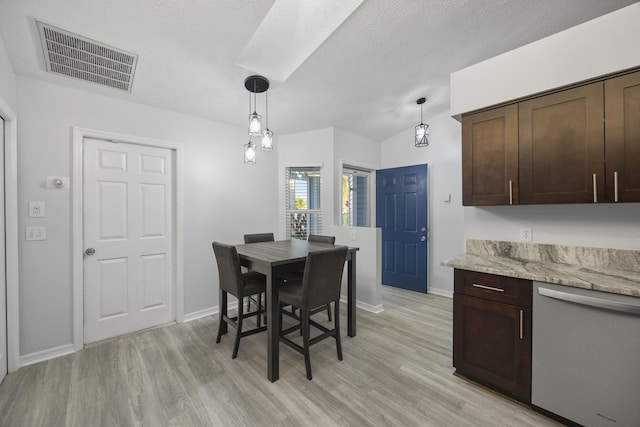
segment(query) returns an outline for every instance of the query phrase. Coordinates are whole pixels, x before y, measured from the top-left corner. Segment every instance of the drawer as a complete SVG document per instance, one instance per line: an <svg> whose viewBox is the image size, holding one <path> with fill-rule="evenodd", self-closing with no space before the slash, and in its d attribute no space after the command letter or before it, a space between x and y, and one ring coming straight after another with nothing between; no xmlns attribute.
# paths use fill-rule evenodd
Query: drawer
<svg viewBox="0 0 640 427"><path fill-rule="evenodd" d="M466 270L454 269L454 289L455 293L467 295L489 300L517 306L525 308L531 308L532 298L532 281L529 280L476 272Z"/></svg>

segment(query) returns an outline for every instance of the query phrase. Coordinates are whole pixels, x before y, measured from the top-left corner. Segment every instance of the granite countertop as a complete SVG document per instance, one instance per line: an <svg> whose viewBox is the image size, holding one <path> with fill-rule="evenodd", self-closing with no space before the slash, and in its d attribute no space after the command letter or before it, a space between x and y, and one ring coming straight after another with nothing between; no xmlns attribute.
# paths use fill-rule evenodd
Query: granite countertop
<svg viewBox="0 0 640 427"><path fill-rule="evenodd" d="M640 297L640 251L578 247L555 245L477 240L467 240L466 253L442 262L442 265L460 269L538 281L625 295Z"/></svg>

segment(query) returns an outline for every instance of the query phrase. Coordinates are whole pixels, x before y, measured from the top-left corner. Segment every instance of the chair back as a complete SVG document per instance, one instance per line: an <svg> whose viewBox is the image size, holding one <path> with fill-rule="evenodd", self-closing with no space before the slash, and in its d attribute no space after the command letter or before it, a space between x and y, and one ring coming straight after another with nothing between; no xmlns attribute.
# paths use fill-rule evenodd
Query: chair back
<svg viewBox="0 0 640 427"><path fill-rule="evenodd" d="M244 282L242 276L239 256L235 247L233 246L217 242L213 242L212 244L216 259L219 273L219 282L220 288L230 293L235 296L241 295L244 286Z"/></svg>
<svg viewBox="0 0 640 427"><path fill-rule="evenodd" d="M340 298L340 291L343 272L348 250L347 246L342 246L335 248L309 252L306 262L302 283L302 305L312 309L336 301Z"/></svg>
<svg viewBox="0 0 640 427"><path fill-rule="evenodd" d="M272 233L258 233L254 234L245 234L244 237L244 242L245 244L262 242L269 242L274 241L274 234Z"/></svg>
<svg viewBox="0 0 640 427"><path fill-rule="evenodd" d="M335 244L335 236L331 236L317 235L310 234L307 240L311 242L327 243L331 244Z"/></svg>

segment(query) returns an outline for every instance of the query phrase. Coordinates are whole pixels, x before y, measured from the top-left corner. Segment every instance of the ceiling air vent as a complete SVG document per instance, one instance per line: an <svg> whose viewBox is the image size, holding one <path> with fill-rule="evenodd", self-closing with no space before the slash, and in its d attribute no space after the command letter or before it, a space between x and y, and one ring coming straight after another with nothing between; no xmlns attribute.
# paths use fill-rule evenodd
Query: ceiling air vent
<svg viewBox="0 0 640 427"><path fill-rule="evenodd" d="M106 86L124 91L131 92L133 77L137 63L138 55L101 43L79 35L41 22L36 20L42 44L47 71Z"/></svg>

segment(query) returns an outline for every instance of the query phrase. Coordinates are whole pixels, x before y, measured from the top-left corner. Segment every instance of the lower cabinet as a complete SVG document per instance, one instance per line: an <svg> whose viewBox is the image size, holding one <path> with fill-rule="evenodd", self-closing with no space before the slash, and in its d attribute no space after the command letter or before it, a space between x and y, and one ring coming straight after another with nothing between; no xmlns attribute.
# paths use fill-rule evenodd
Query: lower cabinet
<svg viewBox="0 0 640 427"><path fill-rule="evenodd" d="M525 403L531 403L531 311L532 281L455 269L454 282L453 345L454 366L458 374L483 384Z"/></svg>

